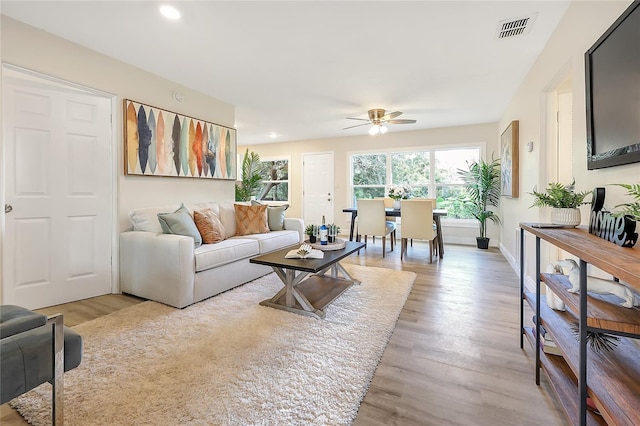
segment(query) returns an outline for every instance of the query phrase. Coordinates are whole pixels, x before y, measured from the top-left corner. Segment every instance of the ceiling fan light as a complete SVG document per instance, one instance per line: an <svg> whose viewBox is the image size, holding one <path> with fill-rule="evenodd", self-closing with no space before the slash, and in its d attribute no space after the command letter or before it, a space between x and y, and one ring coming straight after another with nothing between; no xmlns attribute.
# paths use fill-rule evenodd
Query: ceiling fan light
<svg viewBox="0 0 640 426"><path fill-rule="evenodd" d="M380 124L379 129L380 134L385 134L388 130L387 126L381 125Z"/></svg>
<svg viewBox="0 0 640 426"><path fill-rule="evenodd" d="M379 134L380 132L380 126L376 124L369 129L368 133L373 136Z"/></svg>

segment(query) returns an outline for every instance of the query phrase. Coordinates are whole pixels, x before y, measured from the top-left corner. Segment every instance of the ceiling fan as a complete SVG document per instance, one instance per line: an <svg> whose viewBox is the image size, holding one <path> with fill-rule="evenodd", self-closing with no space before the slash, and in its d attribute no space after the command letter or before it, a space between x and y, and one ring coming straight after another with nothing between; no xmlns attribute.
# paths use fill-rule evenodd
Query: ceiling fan
<svg viewBox="0 0 640 426"><path fill-rule="evenodd" d="M388 113L383 109L372 109L368 111L368 119L348 117L347 119L353 120L366 121L366 123L359 124L342 129L344 130L352 128L371 124L372 126L369 130L369 134L372 135L382 134L386 133L388 129L386 125L389 124L411 124L416 123L416 120L410 119L395 119L403 113L398 111Z"/></svg>

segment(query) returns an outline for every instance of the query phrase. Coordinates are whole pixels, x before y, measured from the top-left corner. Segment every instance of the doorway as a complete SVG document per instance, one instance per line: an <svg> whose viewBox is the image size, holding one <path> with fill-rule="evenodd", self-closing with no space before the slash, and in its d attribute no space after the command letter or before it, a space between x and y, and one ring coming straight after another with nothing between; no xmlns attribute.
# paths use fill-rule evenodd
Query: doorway
<svg viewBox="0 0 640 426"><path fill-rule="evenodd" d="M2 303L20 305L30 310L112 293L113 180L112 123L112 96L28 71L4 65L2 83L4 155L1 167L5 170L2 188L5 207L2 225Z"/></svg>
<svg viewBox="0 0 640 426"><path fill-rule="evenodd" d="M302 158L303 162L303 218L305 224L320 224L324 215L327 224L334 223L334 155L332 151L327 153L311 153L303 154Z"/></svg>

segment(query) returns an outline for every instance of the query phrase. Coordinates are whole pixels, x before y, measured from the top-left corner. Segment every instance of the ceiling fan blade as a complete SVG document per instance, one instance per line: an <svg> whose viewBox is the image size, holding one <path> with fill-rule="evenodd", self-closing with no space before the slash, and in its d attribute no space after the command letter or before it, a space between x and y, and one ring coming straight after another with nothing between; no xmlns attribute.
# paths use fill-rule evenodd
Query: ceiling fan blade
<svg viewBox="0 0 640 426"><path fill-rule="evenodd" d="M369 119L357 118L352 117L348 117L345 119L356 120L365 121L369 122L370 121Z"/></svg>
<svg viewBox="0 0 640 426"><path fill-rule="evenodd" d="M386 123L391 124L411 124L416 123L416 120L412 119L396 119L394 120L390 120L386 121Z"/></svg>
<svg viewBox="0 0 640 426"><path fill-rule="evenodd" d="M388 121L395 118L399 116L403 113L399 111L394 111L396 112L391 112L381 117L381 121Z"/></svg>
<svg viewBox="0 0 640 426"><path fill-rule="evenodd" d="M363 123L365 124L360 124L352 126L347 127L342 129L343 130L345 130L357 127L369 125L371 123Z"/></svg>

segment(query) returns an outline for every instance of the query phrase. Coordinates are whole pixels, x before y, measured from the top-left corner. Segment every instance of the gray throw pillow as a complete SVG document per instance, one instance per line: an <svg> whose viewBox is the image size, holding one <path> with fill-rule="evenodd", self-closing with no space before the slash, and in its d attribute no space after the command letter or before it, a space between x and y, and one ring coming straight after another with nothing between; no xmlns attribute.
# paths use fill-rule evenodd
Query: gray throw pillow
<svg viewBox="0 0 640 426"><path fill-rule="evenodd" d="M197 249L202 243L202 238L188 209L183 204L181 207L172 213L159 213L158 218L164 234L172 234L188 236L194 238L194 245Z"/></svg>

